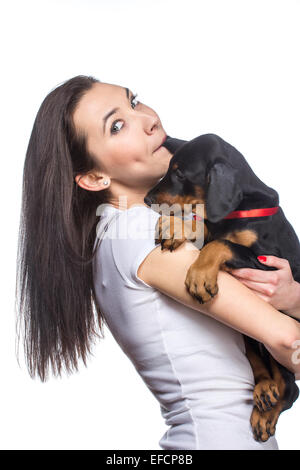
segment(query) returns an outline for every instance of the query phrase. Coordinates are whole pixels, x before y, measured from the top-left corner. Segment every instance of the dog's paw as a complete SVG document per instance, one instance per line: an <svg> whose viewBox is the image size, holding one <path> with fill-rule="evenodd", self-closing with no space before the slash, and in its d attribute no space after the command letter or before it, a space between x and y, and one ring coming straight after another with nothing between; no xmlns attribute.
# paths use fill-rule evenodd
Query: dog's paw
<svg viewBox="0 0 300 470"><path fill-rule="evenodd" d="M171 251L175 250L178 247L186 240L184 222L181 217L171 216L160 216L156 223L155 234L155 240L157 244L161 244L161 249L167 249Z"/></svg>
<svg viewBox="0 0 300 470"><path fill-rule="evenodd" d="M252 413L250 421L253 432L254 438L255 440L265 442L272 436L274 435L276 430L276 426L280 412L280 407L277 405L269 411L259 412L258 408L254 407Z"/></svg>
<svg viewBox="0 0 300 470"><path fill-rule="evenodd" d="M195 297L200 303L204 303L209 301L216 295L218 291L217 278L218 270L213 267L207 266L207 268L201 266L200 268L198 263L193 263L188 270L187 275L185 281L185 285L191 295Z"/></svg>
<svg viewBox="0 0 300 470"><path fill-rule="evenodd" d="M262 412L271 410L277 403L280 397L279 389L275 381L271 379L267 379L261 381L255 386L253 394L255 406Z"/></svg>

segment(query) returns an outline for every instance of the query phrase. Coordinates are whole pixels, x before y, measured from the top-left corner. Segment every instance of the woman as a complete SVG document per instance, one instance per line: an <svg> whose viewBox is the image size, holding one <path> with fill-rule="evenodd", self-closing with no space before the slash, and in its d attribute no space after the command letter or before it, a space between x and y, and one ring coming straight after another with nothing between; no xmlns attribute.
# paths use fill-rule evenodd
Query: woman
<svg viewBox="0 0 300 470"><path fill-rule="evenodd" d="M20 235L19 308L25 334L25 352L30 373L46 380L49 367L59 375L64 367L69 372L78 368L78 357L85 363L92 341L105 320L121 347L132 361L140 375L159 401L162 413L171 429L159 440L163 449L278 449L274 436L264 443L254 441L250 424L254 383L252 371L245 354L242 332L264 343L274 357L295 373L299 372L291 360L292 344L300 335L299 324L270 305L274 297L277 307L294 316L299 315L300 300L299 285L293 280L285 261L273 258L266 262L282 264L283 268L277 272L260 272L245 283L257 291L274 287L274 296L268 298L267 293L256 295L228 273L222 272L218 276L219 292L215 299L203 306L190 296L183 287L187 270L197 256L197 250L187 250L188 240L172 253L159 250L154 244L154 228L159 215L144 204L145 193L166 173L172 154L164 147L159 147L166 135L158 116L153 110L137 100L127 88L100 82L91 77L79 76L67 81L55 89L44 99L36 118L29 143L24 170L23 203ZM102 234L105 227L109 235L118 226L123 236L102 238L100 244L96 238L96 229ZM98 205L102 208L99 226L96 212ZM125 208L119 206L119 197L126 201ZM243 270L236 273L242 280ZM267 303L258 296L264 294Z"/></svg>

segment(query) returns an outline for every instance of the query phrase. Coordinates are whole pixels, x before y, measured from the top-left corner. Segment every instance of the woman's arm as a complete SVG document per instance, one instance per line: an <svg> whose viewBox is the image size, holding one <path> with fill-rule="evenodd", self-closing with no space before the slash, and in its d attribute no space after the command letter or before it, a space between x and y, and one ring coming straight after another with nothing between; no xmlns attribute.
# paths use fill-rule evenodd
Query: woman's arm
<svg viewBox="0 0 300 470"><path fill-rule="evenodd" d="M296 340L300 339L300 325L294 320L278 311L256 295L249 289L228 273L221 271L218 276L219 291L216 297L206 304L201 304L188 293L184 283L188 269L198 256L199 252L190 241L186 241L173 252L166 250L162 251L160 246L154 249L141 264L138 271L138 276L148 284L185 305L201 312L265 344L268 349L273 352L276 359L295 373L300 373L300 365L292 363L292 358L295 350L292 346Z"/></svg>
<svg viewBox="0 0 300 470"><path fill-rule="evenodd" d="M292 272L288 260L273 256L266 255L259 258L261 263L278 269L275 271L265 271L258 269L245 268L237 269L233 269L229 272L264 300L269 303L274 307L295 318L300 319L300 284L294 280Z"/></svg>

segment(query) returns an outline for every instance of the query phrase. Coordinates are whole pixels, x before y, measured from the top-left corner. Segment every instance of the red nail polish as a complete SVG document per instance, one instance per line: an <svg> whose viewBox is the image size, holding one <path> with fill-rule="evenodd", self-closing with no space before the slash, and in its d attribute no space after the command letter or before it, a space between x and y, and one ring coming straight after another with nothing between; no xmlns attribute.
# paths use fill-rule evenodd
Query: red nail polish
<svg viewBox="0 0 300 470"><path fill-rule="evenodd" d="M266 256L258 256L257 259L262 262L266 262L267 260Z"/></svg>

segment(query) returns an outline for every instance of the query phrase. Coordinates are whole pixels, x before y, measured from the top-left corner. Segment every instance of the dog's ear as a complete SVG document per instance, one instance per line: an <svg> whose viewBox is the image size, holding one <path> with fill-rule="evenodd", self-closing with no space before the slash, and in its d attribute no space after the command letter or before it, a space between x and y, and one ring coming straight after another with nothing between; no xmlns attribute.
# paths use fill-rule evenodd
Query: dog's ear
<svg viewBox="0 0 300 470"><path fill-rule="evenodd" d="M242 190L238 181L238 171L225 161L219 161L214 164L208 173L207 178L206 205L206 214L208 220L214 223L218 222L221 220L232 211L236 209L241 201L243 196Z"/></svg>

